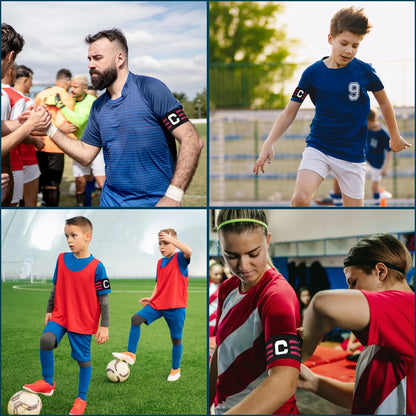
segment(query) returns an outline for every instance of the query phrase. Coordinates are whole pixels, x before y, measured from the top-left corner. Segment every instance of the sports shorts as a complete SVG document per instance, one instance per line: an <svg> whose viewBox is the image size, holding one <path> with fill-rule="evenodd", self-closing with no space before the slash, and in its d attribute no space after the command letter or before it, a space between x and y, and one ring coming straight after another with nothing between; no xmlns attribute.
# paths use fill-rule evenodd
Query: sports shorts
<svg viewBox="0 0 416 416"><path fill-rule="evenodd" d="M382 169L380 168L376 168L367 163L367 170L372 182L380 182L382 178L382 174L381 173Z"/></svg>
<svg viewBox="0 0 416 416"><path fill-rule="evenodd" d="M24 184L31 182L36 179L39 178L40 174L40 170L38 164L34 164L32 165L28 165L24 166L23 171L23 178Z"/></svg>
<svg viewBox="0 0 416 416"><path fill-rule="evenodd" d="M171 337L177 339L182 339L182 336L185 318L186 312L186 308L177 308L158 310L149 305L144 306L140 311L136 313L146 320L146 324L149 325L156 320L163 317L167 323L169 328Z"/></svg>
<svg viewBox="0 0 416 416"><path fill-rule="evenodd" d="M23 179L23 170L17 170L12 172L13 174L14 184L13 191L13 195L11 203L19 203L20 200L23 199L23 188L24 184Z"/></svg>
<svg viewBox="0 0 416 416"><path fill-rule="evenodd" d="M59 187L61 182L64 168L64 153L57 153L37 152L38 163L41 172L40 179L40 184L42 187L46 186Z"/></svg>
<svg viewBox="0 0 416 416"><path fill-rule="evenodd" d="M91 346L92 334L83 334L71 332L61 325L53 321L49 321L45 327L43 333L47 332L51 332L56 335L57 343L56 348L59 344L66 332L67 333L71 348L71 357L75 360L79 362L86 362L91 361Z"/></svg>
<svg viewBox="0 0 416 416"><path fill-rule="evenodd" d="M332 171L338 182L342 193L351 198L360 200L364 199L365 190L366 164L365 162L359 163L349 162L327 155L320 151L312 147L309 146L304 149L301 162L298 170L307 169L315 172L323 178L326 178L330 170Z"/></svg>
<svg viewBox="0 0 416 416"><path fill-rule="evenodd" d="M73 162L73 177L80 177L88 175L93 174L94 177L101 176L105 176L105 166L103 154L102 149L98 154L91 164L87 166L83 166L75 160Z"/></svg>

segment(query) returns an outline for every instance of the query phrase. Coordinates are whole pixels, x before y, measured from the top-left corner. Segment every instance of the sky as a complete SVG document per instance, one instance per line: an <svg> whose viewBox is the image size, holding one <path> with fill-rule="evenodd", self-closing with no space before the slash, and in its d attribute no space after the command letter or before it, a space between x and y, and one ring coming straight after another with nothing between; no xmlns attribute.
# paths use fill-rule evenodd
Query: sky
<svg viewBox="0 0 416 416"><path fill-rule="evenodd" d="M295 51L294 61L305 63L295 75L290 89L294 88L303 70L308 65L330 54L330 46L327 41L331 17L339 10L344 7L356 6L363 7L373 28L361 43L357 54L357 58L372 64L383 83L390 99L394 105L403 105L414 106L414 81L415 77L414 66L415 42L415 3L411 1L369 1L365 2L325 1L294 1L282 3L286 5L282 18L290 38L301 40Z"/></svg>
<svg viewBox="0 0 416 416"><path fill-rule="evenodd" d="M185 93L191 100L206 87L207 6L205 1L105 1L76 1L43 2L37 1L1 1L2 21L13 26L25 38L25 45L16 62L30 67L34 72L34 84L53 84L57 70L67 67L73 75L82 74L88 76L87 45L84 41L86 35L95 33L101 30L115 27L119 28L125 33L129 48L129 68L134 73L156 77L165 83L171 91Z"/></svg>

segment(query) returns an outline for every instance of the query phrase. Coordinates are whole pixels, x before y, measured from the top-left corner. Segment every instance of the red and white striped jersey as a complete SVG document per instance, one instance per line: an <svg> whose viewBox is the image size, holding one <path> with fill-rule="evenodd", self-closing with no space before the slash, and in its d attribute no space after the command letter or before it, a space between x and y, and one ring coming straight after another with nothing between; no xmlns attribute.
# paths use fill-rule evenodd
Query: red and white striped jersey
<svg viewBox="0 0 416 416"><path fill-rule="evenodd" d="M414 367L415 345L415 294L411 292L395 291L372 292L362 291L368 301L370 309L370 323L367 329L356 333L357 337L363 345L368 345L361 354L357 364L354 396L353 401L352 414L415 414L415 387L414 382L415 376Z"/></svg>
<svg viewBox="0 0 416 416"><path fill-rule="evenodd" d="M290 366L300 369L300 353L296 329L300 324L300 318L298 302L295 292L282 275L273 269L269 269L257 284L244 293L239 290L240 280L234 276L221 284L218 297L218 316L216 332L216 338L218 358L218 375L215 402L215 412L220 415L233 407L243 399L267 377L267 370L274 366ZM273 414L298 414L295 398L293 397L284 405Z"/></svg>

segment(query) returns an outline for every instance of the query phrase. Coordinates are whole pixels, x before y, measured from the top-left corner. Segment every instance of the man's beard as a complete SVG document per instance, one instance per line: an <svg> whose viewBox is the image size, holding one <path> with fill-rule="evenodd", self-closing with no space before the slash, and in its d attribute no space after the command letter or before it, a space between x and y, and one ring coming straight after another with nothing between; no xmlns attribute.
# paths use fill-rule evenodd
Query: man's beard
<svg viewBox="0 0 416 416"><path fill-rule="evenodd" d="M114 67L107 69L100 73L96 70L91 70L90 72L91 78L91 82L94 88L98 90L102 90L107 88L110 86L116 81L117 77L117 69L114 65ZM92 76L95 75L94 77Z"/></svg>

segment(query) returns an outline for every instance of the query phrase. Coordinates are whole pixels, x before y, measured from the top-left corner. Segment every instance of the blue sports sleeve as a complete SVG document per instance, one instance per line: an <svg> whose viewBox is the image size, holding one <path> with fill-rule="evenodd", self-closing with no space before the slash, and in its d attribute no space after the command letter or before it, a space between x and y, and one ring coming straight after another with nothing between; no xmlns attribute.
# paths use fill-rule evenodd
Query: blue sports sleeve
<svg viewBox="0 0 416 416"><path fill-rule="evenodd" d="M291 99L291 101L296 101L294 102L302 103L308 95L309 91L309 89L310 71L308 67L303 73L297 87L293 93Z"/></svg>
<svg viewBox="0 0 416 416"><path fill-rule="evenodd" d="M96 270L95 279L95 283L97 295L100 296L106 294L111 293L111 289L110 282L107 275L106 270L103 264L100 262L97 266Z"/></svg>
<svg viewBox="0 0 416 416"><path fill-rule="evenodd" d="M183 276L187 277L188 273L188 269L187 269L191 259L186 259L183 252L179 251L177 257L178 265L181 272Z"/></svg>
<svg viewBox="0 0 416 416"><path fill-rule="evenodd" d="M151 77L142 77L140 86L142 91L142 93L153 112L156 117L161 120L168 114L174 110L182 107L178 100L174 96L165 84L159 80Z"/></svg>
<svg viewBox="0 0 416 416"><path fill-rule="evenodd" d="M87 125L83 133L81 140L86 143L98 147L102 147L102 144L100 132L98 124L96 117L95 105L99 99L98 99L93 103Z"/></svg>

